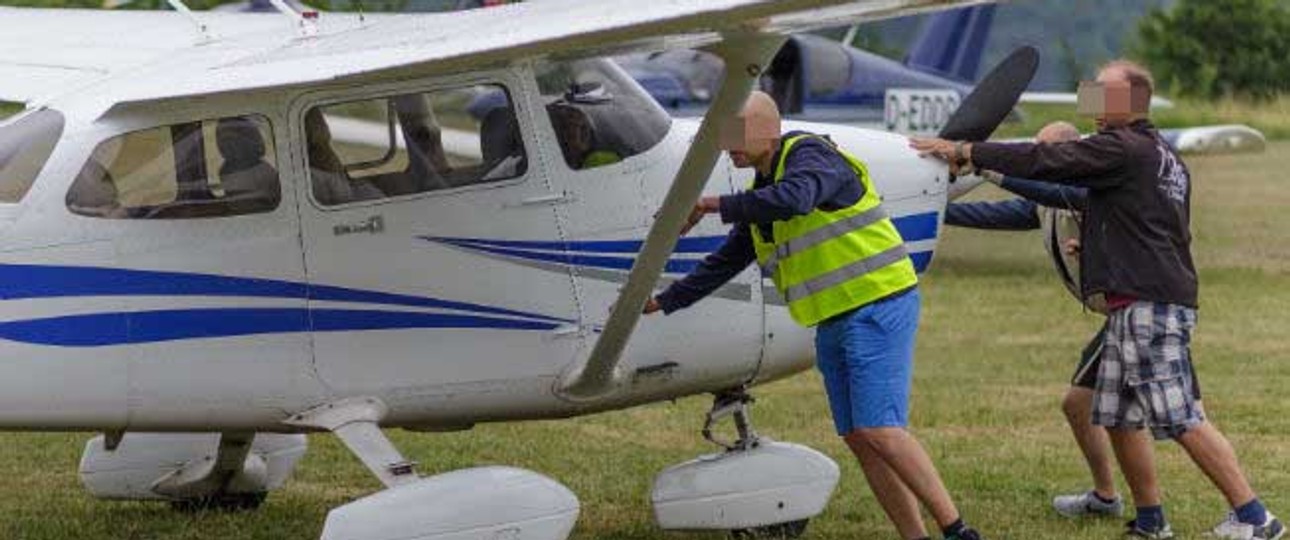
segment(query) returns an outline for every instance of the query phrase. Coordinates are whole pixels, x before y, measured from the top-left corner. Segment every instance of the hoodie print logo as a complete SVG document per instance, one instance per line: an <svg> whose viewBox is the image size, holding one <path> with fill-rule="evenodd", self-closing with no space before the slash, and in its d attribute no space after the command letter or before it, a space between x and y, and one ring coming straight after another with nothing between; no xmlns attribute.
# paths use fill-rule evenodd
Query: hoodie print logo
<svg viewBox="0 0 1290 540"><path fill-rule="evenodd" d="M1160 155L1160 167L1158 171L1158 188L1170 199L1181 204L1185 202L1190 182L1189 175L1186 169L1174 153L1164 143L1158 143L1157 148Z"/></svg>

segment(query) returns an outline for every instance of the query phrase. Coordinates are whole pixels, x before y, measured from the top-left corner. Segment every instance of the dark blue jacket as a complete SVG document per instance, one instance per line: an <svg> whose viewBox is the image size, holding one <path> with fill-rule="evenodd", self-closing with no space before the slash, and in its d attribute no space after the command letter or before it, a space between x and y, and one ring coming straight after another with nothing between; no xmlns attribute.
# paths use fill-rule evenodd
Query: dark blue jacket
<svg viewBox="0 0 1290 540"><path fill-rule="evenodd" d="M784 178L776 184L772 176L757 174L753 190L720 197L720 211L722 222L734 224L723 245L707 257L687 276L671 285L657 297L664 312L671 313L691 305L723 285L757 260L749 227L760 226L764 238L771 238L770 226L773 221L785 221L795 216L807 214L815 209L836 210L852 206L864 195L863 187L848 162L827 143L817 138L807 138L796 143L787 157ZM803 132L792 132L782 137L785 141ZM775 153L772 162L777 164L782 148Z"/></svg>
<svg viewBox="0 0 1290 540"><path fill-rule="evenodd" d="M1090 202L1081 222L1084 240L1080 254L1081 288L1084 297L1099 293L1115 294L1153 302L1197 307L1198 281L1191 250L1190 218L1191 176L1185 164L1148 120L1142 119L1123 126L1105 128L1082 140L1049 144L974 143L971 152L973 162L981 168L1043 181L1089 188Z"/></svg>
<svg viewBox="0 0 1290 540"><path fill-rule="evenodd" d="M998 202L951 203L947 206L945 220L948 225L990 230L1030 230L1040 228L1038 206L1079 211L1087 209L1088 194L1086 189L1052 184L1010 177L1004 177L1000 187L1022 197Z"/></svg>

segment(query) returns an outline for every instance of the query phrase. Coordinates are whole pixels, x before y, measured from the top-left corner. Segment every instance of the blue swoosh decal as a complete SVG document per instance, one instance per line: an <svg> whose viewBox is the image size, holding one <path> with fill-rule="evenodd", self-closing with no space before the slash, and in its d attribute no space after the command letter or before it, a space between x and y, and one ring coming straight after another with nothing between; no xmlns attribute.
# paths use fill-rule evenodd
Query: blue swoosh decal
<svg viewBox="0 0 1290 540"><path fill-rule="evenodd" d="M933 257L933 251L922 251L911 253L909 255L915 269L916 273L921 274L927 269L930 264Z"/></svg>
<svg viewBox="0 0 1290 540"><path fill-rule="evenodd" d="M468 244L479 247L506 248L586 253L610 253L637 254L643 245L643 241L639 240L573 241L533 241L499 240L472 238L426 237L421 238L431 241ZM675 249L676 253L706 254L717 249L727 237L723 236L689 237L679 239Z"/></svg>
<svg viewBox="0 0 1290 540"><path fill-rule="evenodd" d="M510 248L524 250L537 250L582 253L600 253L637 254L643 245L643 240L564 241L533 241L443 237L426 236L422 239L467 247ZM938 232L940 218L938 212L927 212L893 218L892 222L906 242L911 242L936 238ZM716 250L724 243L726 236L706 236L680 238L674 252L688 254L706 254Z"/></svg>
<svg viewBox="0 0 1290 540"><path fill-rule="evenodd" d="M530 260L555 262L569 265L627 271L630 270L635 261L635 257L617 257L598 255L588 255L568 253L556 253L528 251L524 250L483 246L466 241L444 239L439 242L464 248L487 253ZM673 259L667 262L665 266L665 272L672 273L687 273L697 267L699 260Z"/></svg>
<svg viewBox="0 0 1290 540"><path fill-rule="evenodd" d="M200 296L277 298L381 304L414 307L449 309L491 314L523 317L558 322L572 322L567 319L495 307L441 299L329 286L313 286L303 283L266 279L236 277L206 274L90 267L0 264L0 300L97 296Z"/></svg>
<svg viewBox="0 0 1290 540"><path fill-rule="evenodd" d="M572 266L625 271L630 270L643 243L639 240L573 241L529 241L423 236L423 240L449 245L469 250L519 259L557 263ZM936 239L941 218L938 212L927 212L893 218L893 224L906 242ZM725 236L683 238L679 240L676 253L710 253L724 244ZM664 271L673 274L688 274L701 264L697 259L673 258L666 263ZM917 272L922 273L930 263L932 251L910 254ZM632 256L611 256L606 254L629 254Z"/></svg>
<svg viewBox="0 0 1290 540"><path fill-rule="evenodd" d="M905 242L912 242L937 238L940 219L938 212L925 213L903 216L891 219L893 223Z"/></svg>
<svg viewBox="0 0 1290 540"><path fill-rule="evenodd" d="M0 323L0 338L24 343L70 347L89 347L149 343L202 338L213 338L313 331L325 332L365 330L414 329L479 329L552 330L560 325L551 322L527 321L473 315L416 313L368 310L285 308L217 308L211 309L167 310L77 315Z"/></svg>

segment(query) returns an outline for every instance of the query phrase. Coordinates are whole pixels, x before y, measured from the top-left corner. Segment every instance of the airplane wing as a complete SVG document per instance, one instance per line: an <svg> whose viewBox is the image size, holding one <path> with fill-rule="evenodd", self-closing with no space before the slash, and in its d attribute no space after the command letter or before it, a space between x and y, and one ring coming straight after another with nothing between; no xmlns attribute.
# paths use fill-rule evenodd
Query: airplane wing
<svg viewBox="0 0 1290 540"><path fill-rule="evenodd" d="M198 12L196 18L214 39L206 39L193 21L178 12L141 12L0 8L0 99L30 102L60 91L68 84L110 85L104 89L118 103L182 97L341 80L444 72L541 56L589 56L707 45L719 41L718 32L755 21L761 30L774 33L795 32L984 2L980 0L665 0L644 3L636 0L550 0L459 12L358 18L355 14L321 13L316 35L304 38L290 19L278 15ZM165 70L164 85L138 69ZM139 72L139 78L122 76Z"/></svg>
<svg viewBox="0 0 1290 540"><path fill-rule="evenodd" d="M182 51L199 47L203 39L193 23L176 12L150 11L114 11L67 9L37 9L0 7L0 101L29 102L91 83L102 82L122 73L154 64ZM227 50L236 47L244 37L274 33L282 35L275 42L287 37L288 21L280 17L244 14L202 13L201 18L220 30L219 48Z"/></svg>

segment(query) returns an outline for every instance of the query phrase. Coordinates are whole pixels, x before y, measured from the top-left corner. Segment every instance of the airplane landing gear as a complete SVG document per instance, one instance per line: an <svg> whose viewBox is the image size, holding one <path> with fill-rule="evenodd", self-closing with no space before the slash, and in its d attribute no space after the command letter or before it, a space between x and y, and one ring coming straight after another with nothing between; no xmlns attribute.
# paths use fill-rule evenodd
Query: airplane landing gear
<svg viewBox="0 0 1290 540"><path fill-rule="evenodd" d="M738 540L790 540L803 537L810 519L803 519L794 521L761 527L731 530L731 538Z"/></svg>
<svg viewBox="0 0 1290 540"><path fill-rule="evenodd" d="M837 464L819 452L801 445L774 441L758 435L752 425L748 407L754 400L743 387L716 394L702 431L704 438L721 447L723 452L702 456L666 469L656 479L651 496L657 521L662 528L672 530L727 530L736 538L759 539L797 538L802 535L809 519L822 511L832 494L840 475ZM726 442L714 435L714 425L728 417L732 419L737 436L734 442Z"/></svg>
<svg viewBox="0 0 1290 540"><path fill-rule="evenodd" d="M220 494L171 502L171 508L179 512L192 513L211 511L235 512L256 510L264 503L267 497L267 492L258 492L254 493Z"/></svg>
<svg viewBox="0 0 1290 540"><path fill-rule="evenodd" d="M321 540L461 540L482 538L516 540L565 540L572 530L580 509L579 501L571 491L552 479L530 471L507 467L482 467L460 470L422 478L415 471L415 464L405 459L379 428L379 423L387 411L385 404L375 398L351 398L324 405L293 416L288 422L294 425L325 429L334 433L385 485L386 489L332 510L327 516Z"/></svg>
<svg viewBox="0 0 1290 540"><path fill-rule="evenodd" d="M743 387L723 392L714 395L714 402L710 410L707 414L702 432L703 437L708 441L723 448L727 451L748 450L755 448L760 443L760 438L752 427L749 415L749 406L756 401ZM713 431L716 424L726 417L732 418L738 437L736 441L728 443L717 438Z"/></svg>

